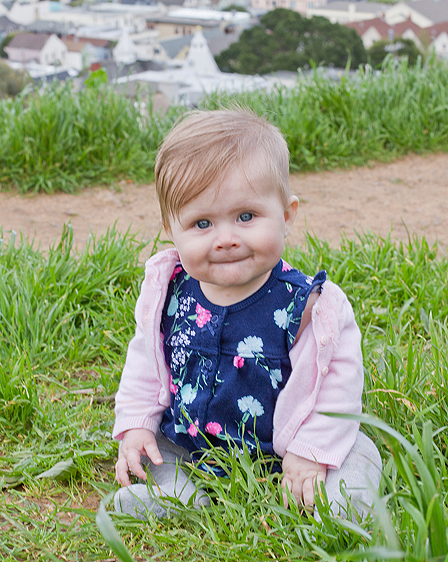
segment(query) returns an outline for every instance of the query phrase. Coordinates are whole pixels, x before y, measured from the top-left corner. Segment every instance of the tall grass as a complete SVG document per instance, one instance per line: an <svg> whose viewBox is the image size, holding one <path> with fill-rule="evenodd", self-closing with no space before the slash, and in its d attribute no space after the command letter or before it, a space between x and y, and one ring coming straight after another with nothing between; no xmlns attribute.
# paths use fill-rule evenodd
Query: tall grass
<svg viewBox="0 0 448 562"><path fill-rule="evenodd" d="M371 160L390 159L409 152L444 151L448 150L448 76L446 64L430 61L424 67L420 64L411 69L405 60L398 64L390 58L381 73L373 73L366 69L360 69L354 78L343 76L339 83L325 78L317 72L312 79L299 81L296 88L291 90L281 87L269 94L265 93L249 94L243 98L246 104L257 112L266 115L281 130L287 141L291 154L291 168L296 171L316 170L364 164ZM207 106L212 108L223 104L223 96L219 95L207 102Z"/></svg>
<svg viewBox="0 0 448 562"><path fill-rule="evenodd" d="M167 520L144 523L106 511L114 489L113 465L118 449L109 436L113 424L112 394L116 390L127 344L134 330L133 310L143 272L138 253L150 256L153 247L144 247L129 235L119 235L113 229L78 253L73 250L73 232L69 227L51 251L44 254L25 240L3 237L0 249L0 474L3 489L0 504L0 557L7 562L35 560L112 560L110 546L119 560L223 560L339 561L366 560L447 561L448 493L447 445L448 397L446 382L448 375L448 259L420 238L412 238L405 244L366 233L353 240L345 239L336 250L326 243L310 236L305 250L287 249L284 256L293 264L310 274L322 268L345 290L352 303L363 334L365 381L363 429L377 443L383 459L384 477L370 522L354 523L331 518L322 496L322 521L301 512L297 505L284 509L278 476L268 473L266 461L216 449L214 458L232 474L230 479L219 478L193 470L195 479L207 488L214 501L210 507L198 510L177 505Z"/></svg>
<svg viewBox="0 0 448 562"><path fill-rule="evenodd" d="M0 102L0 184L13 184L20 192L41 191L50 192L58 190L71 192L85 185L95 182L110 183L121 177L128 177L138 181L151 181L156 149L169 127L169 117L159 120L156 113L151 111L150 121L140 110L141 102L139 97L135 100L129 99L111 88L95 85L75 93L71 83L50 85L42 92L30 90L14 99ZM169 114L177 113L175 108Z"/></svg>
<svg viewBox="0 0 448 562"><path fill-rule="evenodd" d="M446 62L432 60L409 69L405 61L399 65L390 59L380 74L362 69L353 77L344 76L339 83L324 79L317 71L312 79L299 78L294 89L280 87L269 93L261 91L232 96L215 95L205 100L202 107L214 108L236 103L243 104L266 116L282 130L290 148L292 170L318 170L341 166L359 165L376 159L390 159L409 152L448 151L448 75ZM129 177L139 182L152 180L155 155L161 141L176 119L186 108L173 107L164 115L154 110L151 98L140 93L136 101L115 92L110 86L93 85L76 94L69 84L51 86L42 93L34 91L0 103L0 186L7 188L14 184L19 191L71 191L91 183L110 183L121 177Z"/></svg>

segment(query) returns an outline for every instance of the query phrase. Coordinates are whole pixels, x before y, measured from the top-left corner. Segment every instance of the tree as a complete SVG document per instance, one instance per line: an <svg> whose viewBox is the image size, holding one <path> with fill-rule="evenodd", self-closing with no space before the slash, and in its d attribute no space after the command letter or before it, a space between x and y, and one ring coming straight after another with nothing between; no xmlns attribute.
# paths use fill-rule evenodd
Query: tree
<svg viewBox="0 0 448 562"><path fill-rule="evenodd" d="M394 58L400 58L407 57L409 66L414 66L421 53L415 43L410 39L404 39L400 37L396 37L392 42L387 40L382 40L375 42L367 52L368 53L369 61L373 68L380 68L384 60L389 53L393 55Z"/></svg>
<svg viewBox="0 0 448 562"><path fill-rule="evenodd" d="M248 11L244 6L234 3L233 3L228 6L222 9L222 11L228 11L243 12L248 13Z"/></svg>
<svg viewBox="0 0 448 562"><path fill-rule="evenodd" d="M14 96L18 94L30 80L23 72L13 70L6 64L2 61L0 61L0 99L5 97Z"/></svg>
<svg viewBox="0 0 448 562"><path fill-rule="evenodd" d="M17 33L13 33L6 35L0 43L0 57L3 58L7 59L8 55L4 48L8 46L8 45L16 34Z"/></svg>
<svg viewBox="0 0 448 562"><path fill-rule="evenodd" d="M338 24L332 24L328 19L321 17L304 18L297 12L281 8L266 13L260 20L260 24L244 31L237 42L232 45L215 58L221 71L249 74L264 74L280 70L296 71L300 67L305 67L312 61L317 65L329 65L337 67L345 67L350 59L352 69L367 61L366 54L362 41L355 30Z"/></svg>

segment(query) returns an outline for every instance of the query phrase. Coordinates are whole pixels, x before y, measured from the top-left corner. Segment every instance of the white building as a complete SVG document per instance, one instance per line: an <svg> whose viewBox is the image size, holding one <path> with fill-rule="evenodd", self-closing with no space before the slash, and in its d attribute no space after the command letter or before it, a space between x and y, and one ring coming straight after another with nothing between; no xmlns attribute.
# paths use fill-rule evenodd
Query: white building
<svg viewBox="0 0 448 562"><path fill-rule="evenodd" d="M409 2L401 2L389 7L385 13L385 19L388 24L395 24L409 19L419 26L423 28L429 27L442 22L448 21L448 0L413 0Z"/></svg>
<svg viewBox="0 0 448 562"><path fill-rule="evenodd" d="M20 63L25 66L28 62L34 62L43 65L56 65L62 67L66 66L67 50L67 46L54 34L50 35L46 34L18 33L12 39L4 49L7 52L9 61Z"/></svg>
<svg viewBox="0 0 448 562"><path fill-rule="evenodd" d="M268 83L263 77L223 73L219 70L208 47L201 30L198 29L194 35L184 64L181 68L161 71L149 71L131 75L117 79L117 83L122 84L135 81L142 82L149 84L152 90L162 94L170 103L183 104L191 106L197 104L204 95L219 92L233 93L264 88L268 88Z"/></svg>
<svg viewBox="0 0 448 562"><path fill-rule="evenodd" d="M349 22L353 22L372 19L383 15L390 5L380 3L363 1L356 2L347 0L337 0L322 7L311 7L307 8L305 13L307 17L317 16L321 16L329 19L331 23L337 23L344 24Z"/></svg>
<svg viewBox="0 0 448 562"><path fill-rule="evenodd" d="M10 20L21 25L28 25L37 20L42 19L47 19L48 14L53 10L58 9L59 3L57 2L52 2L48 0L44 0L39 2L31 2L25 3L17 1L13 4L7 15Z"/></svg>
<svg viewBox="0 0 448 562"><path fill-rule="evenodd" d="M60 22L66 24L67 29L74 30L81 28L103 28L119 30L128 29L129 31L138 33L146 30L146 14L153 13L157 8L153 6L133 6L110 3L105 5L103 4L95 5L87 8L81 7L73 8L67 7L63 8L58 11L50 11L44 18L48 20Z"/></svg>

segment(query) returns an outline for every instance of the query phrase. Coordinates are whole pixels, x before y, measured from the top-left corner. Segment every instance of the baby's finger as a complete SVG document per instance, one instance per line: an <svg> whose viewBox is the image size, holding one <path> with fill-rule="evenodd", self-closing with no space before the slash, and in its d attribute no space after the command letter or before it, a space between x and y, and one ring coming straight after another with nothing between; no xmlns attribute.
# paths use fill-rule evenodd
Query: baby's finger
<svg viewBox="0 0 448 562"><path fill-rule="evenodd" d="M282 488L287 489L290 494L297 500L295 501L301 501L301 490L298 490L297 483L286 477L283 477L281 484ZM283 494L283 502L285 507L288 508L289 506L288 494L285 491Z"/></svg>
<svg viewBox="0 0 448 562"><path fill-rule="evenodd" d="M307 478L303 483L302 493L303 495L303 502L305 506L312 506L314 503L314 479L312 478Z"/></svg>
<svg viewBox="0 0 448 562"><path fill-rule="evenodd" d="M141 457L140 452L135 449L128 453L127 459L127 463L130 470L136 477L146 481L147 476L142 466L140 461Z"/></svg>
<svg viewBox="0 0 448 562"><path fill-rule="evenodd" d="M116 463L115 468L116 474L116 478L117 482L123 486L129 486L130 482L128 472L128 464L126 458L123 456L121 456Z"/></svg>
<svg viewBox="0 0 448 562"><path fill-rule="evenodd" d="M160 452L157 445L156 441L154 439L154 441L147 443L144 444L144 448L148 457L154 464L159 465L163 463L163 460Z"/></svg>

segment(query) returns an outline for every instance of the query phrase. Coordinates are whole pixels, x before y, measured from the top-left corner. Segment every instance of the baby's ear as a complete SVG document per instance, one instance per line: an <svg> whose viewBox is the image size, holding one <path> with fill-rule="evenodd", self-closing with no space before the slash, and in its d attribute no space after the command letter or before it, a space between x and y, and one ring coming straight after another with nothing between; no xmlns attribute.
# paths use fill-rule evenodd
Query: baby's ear
<svg viewBox="0 0 448 562"><path fill-rule="evenodd" d="M289 234L292 228L293 224L298 212L299 201L296 196L291 196L289 204L285 209L284 213L285 223L285 237Z"/></svg>
<svg viewBox="0 0 448 562"><path fill-rule="evenodd" d="M172 241L172 234L171 230L170 225L163 222L162 223L162 227L169 239Z"/></svg>

